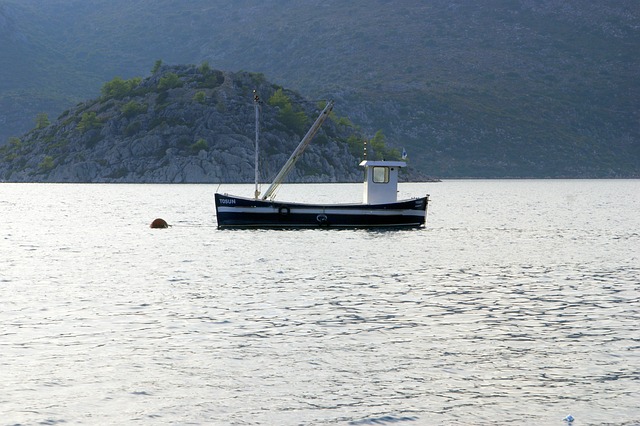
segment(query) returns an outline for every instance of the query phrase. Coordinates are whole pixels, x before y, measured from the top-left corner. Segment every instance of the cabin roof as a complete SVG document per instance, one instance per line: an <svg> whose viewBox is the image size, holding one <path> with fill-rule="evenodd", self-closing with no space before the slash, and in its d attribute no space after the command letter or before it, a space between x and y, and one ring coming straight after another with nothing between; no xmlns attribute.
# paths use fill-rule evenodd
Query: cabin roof
<svg viewBox="0 0 640 426"><path fill-rule="evenodd" d="M406 162L402 161L386 161L382 160L380 161L364 160L358 165L365 167L376 167L380 166L393 167L406 167Z"/></svg>

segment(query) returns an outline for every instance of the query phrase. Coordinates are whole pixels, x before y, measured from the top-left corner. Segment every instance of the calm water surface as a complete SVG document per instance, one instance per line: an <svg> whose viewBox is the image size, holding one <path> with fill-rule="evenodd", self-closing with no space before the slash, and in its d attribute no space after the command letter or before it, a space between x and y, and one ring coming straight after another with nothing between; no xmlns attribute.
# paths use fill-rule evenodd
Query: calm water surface
<svg viewBox="0 0 640 426"><path fill-rule="evenodd" d="M495 424L564 425L567 414L575 418L573 425L640 425L640 180L456 181L401 185L401 197L432 194L426 229L408 231L324 230L286 231L218 231L215 226L213 195L214 191L251 195L251 185L97 185L0 184L0 425L77 424L336 425L491 425ZM277 198L301 201L360 201L361 185L285 185ZM150 221L159 216L175 226L166 230L149 230Z"/></svg>

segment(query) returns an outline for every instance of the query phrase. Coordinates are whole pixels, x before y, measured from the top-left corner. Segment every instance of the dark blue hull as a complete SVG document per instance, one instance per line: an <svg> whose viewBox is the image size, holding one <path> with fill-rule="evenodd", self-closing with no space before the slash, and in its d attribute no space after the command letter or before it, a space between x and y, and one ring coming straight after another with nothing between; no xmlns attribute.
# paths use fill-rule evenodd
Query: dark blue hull
<svg viewBox="0 0 640 426"><path fill-rule="evenodd" d="M382 204L337 204L325 205L281 202L258 200L215 193L215 199L218 227L222 229L235 228L373 228L377 227L386 228L416 228L425 225L428 196L414 199Z"/></svg>

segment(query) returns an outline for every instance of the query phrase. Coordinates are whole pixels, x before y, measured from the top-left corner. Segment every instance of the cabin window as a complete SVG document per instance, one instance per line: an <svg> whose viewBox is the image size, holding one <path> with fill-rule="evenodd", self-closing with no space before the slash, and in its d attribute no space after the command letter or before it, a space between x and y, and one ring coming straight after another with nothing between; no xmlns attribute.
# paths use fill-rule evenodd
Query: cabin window
<svg viewBox="0 0 640 426"><path fill-rule="evenodd" d="M388 183L389 181L389 168L387 167L373 167L373 182L376 183Z"/></svg>

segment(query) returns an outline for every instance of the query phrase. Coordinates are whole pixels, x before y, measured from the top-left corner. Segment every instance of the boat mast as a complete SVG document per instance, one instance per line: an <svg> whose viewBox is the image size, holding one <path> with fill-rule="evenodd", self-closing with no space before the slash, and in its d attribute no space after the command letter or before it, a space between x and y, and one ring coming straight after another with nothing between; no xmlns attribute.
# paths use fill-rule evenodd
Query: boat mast
<svg viewBox="0 0 640 426"><path fill-rule="evenodd" d="M275 192L297 161L311 141L321 126L328 117L334 105L334 101L330 100L320 114L285 164L279 172L270 186L262 197L263 201L269 198L273 199L275 196Z"/></svg>
<svg viewBox="0 0 640 426"><path fill-rule="evenodd" d="M260 195L259 184L259 107L260 99L258 95L256 90L254 88L253 92L254 96L255 122L255 184L255 189L254 193L255 199L258 199Z"/></svg>

